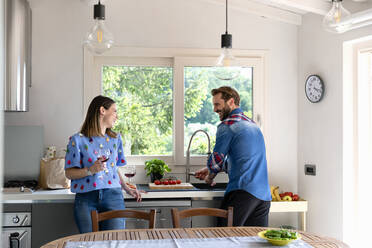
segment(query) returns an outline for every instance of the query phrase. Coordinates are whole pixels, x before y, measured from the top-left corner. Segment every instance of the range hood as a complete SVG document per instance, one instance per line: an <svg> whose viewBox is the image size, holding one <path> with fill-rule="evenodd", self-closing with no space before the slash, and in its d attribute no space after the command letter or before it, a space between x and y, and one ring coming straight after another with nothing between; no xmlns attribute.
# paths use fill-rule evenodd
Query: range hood
<svg viewBox="0 0 372 248"><path fill-rule="evenodd" d="M31 87L31 9L28 0L5 0L5 73L4 96L4 111L21 112L29 111L29 87Z"/></svg>

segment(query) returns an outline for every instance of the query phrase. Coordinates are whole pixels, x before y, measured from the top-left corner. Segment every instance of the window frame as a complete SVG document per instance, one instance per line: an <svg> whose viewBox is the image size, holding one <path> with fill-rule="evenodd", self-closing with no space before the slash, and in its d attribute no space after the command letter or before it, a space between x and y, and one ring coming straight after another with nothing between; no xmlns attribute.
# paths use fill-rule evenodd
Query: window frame
<svg viewBox="0 0 372 248"><path fill-rule="evenodd" d="M82 114L84 118L90 102L94 97L102 93L102 65L155 66L173 66L173 155L169 156L163 155L135 155L127 156L127 163L136 165L143 164L147 160L155 158L163 159L167 163L172 166L177 165L185 165L186 159L184 151L184 66L213 66L220 53L220 49L189 49L167 48L145 48L115 47L103 55L94 55L84 48L84 63L83 112ZM266 138L266 145L268 148L267 129L267 101L266 92L268 51L262 50L234 50L233 53L243 66L253 67L253 119L261 128L263 133ZM206 162L206 155L204 156L191 156L190 161L190 165L204 165Z"/></svg>

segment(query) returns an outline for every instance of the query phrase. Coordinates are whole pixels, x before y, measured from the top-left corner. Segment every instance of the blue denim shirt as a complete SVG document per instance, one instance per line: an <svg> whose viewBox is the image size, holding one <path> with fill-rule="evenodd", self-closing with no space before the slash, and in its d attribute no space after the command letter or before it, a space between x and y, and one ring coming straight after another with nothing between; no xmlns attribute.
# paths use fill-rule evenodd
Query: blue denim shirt
<svg viewBox="0 0 372 248"><path fill-rule="evenodd" d="M263 136L260 129L252 120L245 116L240 108L232 110L229 116L218 125L216 137L216 143L212 154L208 160L207 166L209 169L210 173L216 174L222 171L228 172L229 182L225 194L234 190L243 190L250 193L257 198L266 201L271 201L270 187L268 181L268 177L265 145Z"/></svg>

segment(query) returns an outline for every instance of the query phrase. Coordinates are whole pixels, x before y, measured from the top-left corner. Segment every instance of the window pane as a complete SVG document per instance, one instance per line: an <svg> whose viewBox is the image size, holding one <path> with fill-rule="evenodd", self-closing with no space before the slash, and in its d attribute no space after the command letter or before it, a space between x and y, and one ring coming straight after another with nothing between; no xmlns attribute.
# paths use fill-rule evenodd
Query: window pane
<svg viewBox="0 0 372 248"><path fill-rule="evenodd" d="M201 129L207 132L211 138L211 149L213 149L215 142L215 137L217 126L220 121L218 115L213 112L213 108L211 92L212 89L222 86L230 86L237 90L240 96L240 107L248 117L252 118L253 114L253 91L252 89L253 67L247 67L241 68L240 74L236 79L228 81L220 80L213 75L214 67L184 67L184 74L185 90L184 109L185 117L184 150L186 153L191 136L196 130ZM204 134L198 133L193 139L190 150L191 155L197 155L206 154L208 148L207 139Z"/></svg>
<svg viewBox="0 0 372 248"><path fill-rule="evenodd" d="M118 112L118 120L115 126L114 130L121 133L123 137L125 155L171 155L173 148L172 130L173 124L173 69L169 67L131 66L103 66L103 94L111 98L116 101Z"/></svg>

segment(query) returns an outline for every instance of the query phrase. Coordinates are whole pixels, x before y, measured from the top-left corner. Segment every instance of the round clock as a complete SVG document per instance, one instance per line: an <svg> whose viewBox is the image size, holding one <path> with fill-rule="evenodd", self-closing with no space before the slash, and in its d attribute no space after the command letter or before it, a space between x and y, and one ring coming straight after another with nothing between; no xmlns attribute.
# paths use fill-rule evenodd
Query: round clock
<svg viewBox="0 0 372 248"><path fill-rule="evenodd" d="M314 103L318 102L323 98L324 92L325 91L324 84L320 77L317 75L311 75L306 79L305 86L305 92L306 96L310 102Z"/></svg>

